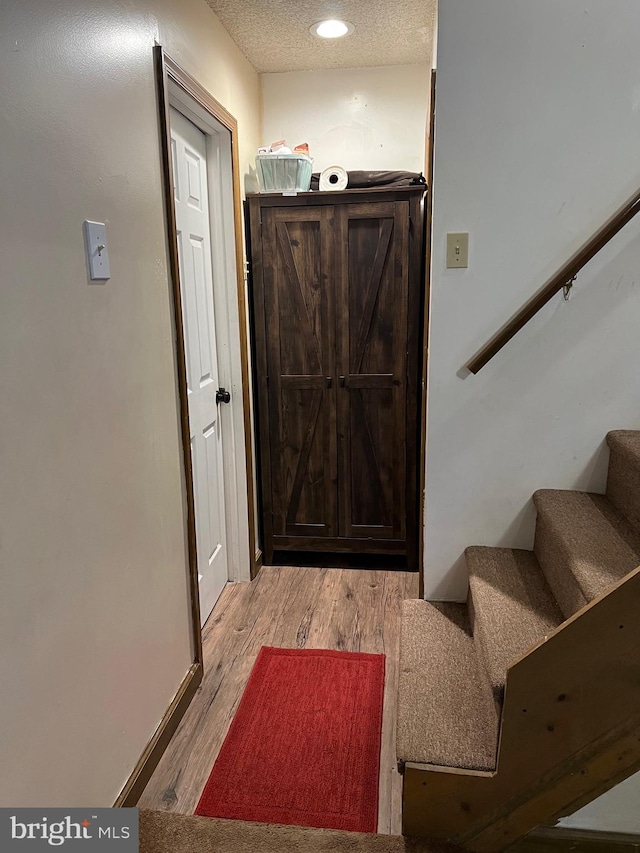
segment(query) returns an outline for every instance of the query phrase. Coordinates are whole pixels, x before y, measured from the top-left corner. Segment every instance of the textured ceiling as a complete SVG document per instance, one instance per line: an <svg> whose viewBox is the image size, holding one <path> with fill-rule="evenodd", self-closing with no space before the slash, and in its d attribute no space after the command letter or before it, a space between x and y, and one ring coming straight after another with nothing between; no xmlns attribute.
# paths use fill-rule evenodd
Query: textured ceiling
<svg viewBox="0 0 640 853"><path fill-rule="evenodd" d="M206 0L241 50L258 72L271 72L406 64L431 62L437 0ZM338 18L353 23L356 28L353 34L337 40L320 39L311 35L308 28L315 23L328 18Z"/></svg>

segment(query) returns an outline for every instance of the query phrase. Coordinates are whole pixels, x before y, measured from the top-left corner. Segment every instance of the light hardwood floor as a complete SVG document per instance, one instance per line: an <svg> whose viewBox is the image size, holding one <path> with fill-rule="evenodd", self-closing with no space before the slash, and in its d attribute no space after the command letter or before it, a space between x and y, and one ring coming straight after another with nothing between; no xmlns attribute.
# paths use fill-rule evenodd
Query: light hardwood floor
<svg viewBox="0 0 640 853"><path fill-rule="evenodd" d="M418 597L418 575L404 572L283 567L265 567L251 584L228 584L203 630L205 676L203 682L141 798L140 807L192 814L225 737L261 645L300 648L324 648L386 654L386 674L381 758L378 833L401 834L401 780L395 761L396 698L400 611L402 599Z"/></svg>

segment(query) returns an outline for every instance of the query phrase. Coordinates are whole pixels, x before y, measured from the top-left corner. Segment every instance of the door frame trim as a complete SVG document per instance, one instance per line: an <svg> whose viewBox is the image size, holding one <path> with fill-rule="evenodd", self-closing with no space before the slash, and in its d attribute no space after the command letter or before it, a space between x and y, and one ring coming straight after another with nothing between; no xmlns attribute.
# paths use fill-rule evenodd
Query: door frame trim
<svg viewBox="0 0 640 853"><path fill-rule="evenodd" d="M424 274L424 299L422 325L422 348L419 453L419 477L418 498L419 504L418 543L419 597L424 599L425 575L425 541L426 497L427 435L428 425L428 380L429 334L431 277L433 191L436 90L436 69L432 69L430 81L430 94L428 120L428 136L426 156L427 164L427 191L425 203L424 228L425 261Z"/></svg>
<svg viewBox="0 0 640 853"><path fill-rule="evenodd" d="M182 438L184 487L183 495L186 518L186 540L191 623L192 662L177 692L116 800L113 807L133 807L137 803L202 681L204 672L202 636L200 617L193 479L188 414L186 356L183 325L173 185L170 126L170 81L176 85L199 106L229 131L231 139L233 206L243 410L247 486L248 534L252 577L256 572L260 556L256 553L254 500L253 451L251 440L251 414L249 392L249 357L245 298L242 211L236 119L163 51L162 46L156 44L153 50L157 95L162 181L166 225L169 279L172 293L173 325L181 434Z"/></svg>
<svg viewBox="0 0 640 853"><path fill-rule="evenodd" d="M192 627L192 645L195 663L203 663L202 655L193 481L189 434L185 348L173 185L170 126L171 87L175 87L198 107L229 131L231 142L231 160L237 303L239 327L243 417L246 470L249 553L252 565L256 554L255 539L253 453L251 438L251 417L249 387L249 367L243 243L243 225L237 131L237 121L225 108L167 54L161 45L155 45L154 52L157 84L163 184L170 275L173 298L173 312L184 470L189 568L189 585Z"/></svg>

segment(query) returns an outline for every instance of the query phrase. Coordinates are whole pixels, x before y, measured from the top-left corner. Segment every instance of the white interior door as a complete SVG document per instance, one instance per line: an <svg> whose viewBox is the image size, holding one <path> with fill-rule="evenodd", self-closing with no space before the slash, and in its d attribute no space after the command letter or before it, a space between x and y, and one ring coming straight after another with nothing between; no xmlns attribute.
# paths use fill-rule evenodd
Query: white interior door
<svg viewBox="0 0 640 853"><path fill-rule="evenodd" d="M207 175L207 148L205 135L178 111L171 108L171 130L176 218L186 355L191 454L193 473L201 623L205 622L228 579L228 561L224 504L223 456L221 426L216 395L219 385L215 324Z"/></svg>

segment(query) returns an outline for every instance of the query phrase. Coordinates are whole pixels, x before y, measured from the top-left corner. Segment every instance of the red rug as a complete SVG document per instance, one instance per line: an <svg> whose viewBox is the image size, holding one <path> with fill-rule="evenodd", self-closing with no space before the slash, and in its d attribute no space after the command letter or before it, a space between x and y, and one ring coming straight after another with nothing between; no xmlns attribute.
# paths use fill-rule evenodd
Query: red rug
<svg viewBox="0 0 640 853"><path fill-rule="evenodd" d="M298 650L262 647L227 735L195 812L203 816L376 833L384 682L385 656L324 650Z"/></svg>

